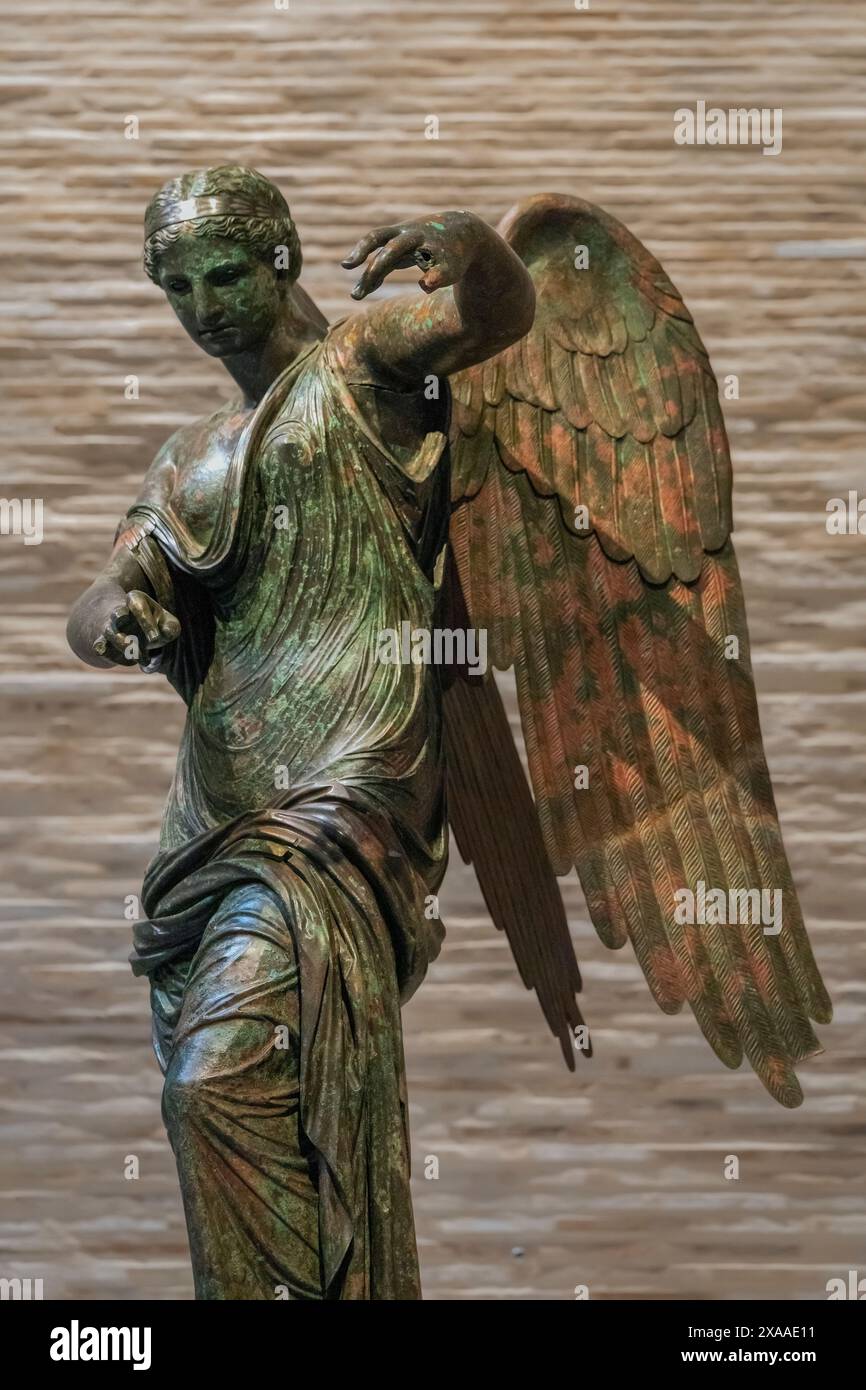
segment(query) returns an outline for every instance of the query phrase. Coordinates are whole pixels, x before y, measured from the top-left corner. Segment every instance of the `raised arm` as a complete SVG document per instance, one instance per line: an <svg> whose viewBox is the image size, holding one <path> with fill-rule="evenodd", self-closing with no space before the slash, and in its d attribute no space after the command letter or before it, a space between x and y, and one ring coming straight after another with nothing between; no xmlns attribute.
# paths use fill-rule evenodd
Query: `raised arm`
<svg viewBox="0 0 866 1390"><path fill-rule="evenodd" d="M526 334L532 326L535 304L534 284L523 262L499 235L480 218L466 211L449 211L425 219L377 228L363 236L342 263L345 268L359 267L372 255L353 291L353 298L361 299L380 286L390 272L416 264L423 272L420 282L424 295L398 298L379 304L348 321L340 338L341 352L352 359L352 366L379 384L416 389L425 375L447 376L493 356Z"/></svg>

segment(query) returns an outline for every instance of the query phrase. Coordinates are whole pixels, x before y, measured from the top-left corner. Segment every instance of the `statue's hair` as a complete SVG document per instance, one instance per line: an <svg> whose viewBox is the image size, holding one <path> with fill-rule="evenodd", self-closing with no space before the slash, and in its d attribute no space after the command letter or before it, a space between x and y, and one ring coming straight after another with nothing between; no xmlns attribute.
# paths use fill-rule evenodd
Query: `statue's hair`
<svg viewBox="0 0 866 1390"><path fill-rule="evenodd" d="M145 272L152 281L158 283L159 261L163 252L183 235L225 237L246 246L260 259L275 268L278 248L287 247L288 267L276 271L277 275L295 281L300 273L302 262L300 242L286 201L279 189L255 169L236 165L227 165L189 172L169 181L152 197L145 214L145 227L156 225L159 229L145 238L143 261ZM238 196L264 211L262 216L208 215L159 227L160 223L169 220L179 205L193 198L216 197L221 195Z"/></svg>

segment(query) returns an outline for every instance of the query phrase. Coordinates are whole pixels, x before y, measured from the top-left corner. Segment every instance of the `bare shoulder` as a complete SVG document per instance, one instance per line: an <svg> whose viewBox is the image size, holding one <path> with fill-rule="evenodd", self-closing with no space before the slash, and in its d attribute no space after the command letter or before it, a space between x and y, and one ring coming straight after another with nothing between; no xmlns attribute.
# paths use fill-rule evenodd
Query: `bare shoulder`
<svg viewBox="0 0 866 1390"><path fill-rule="evenodd" d="M230 402L207 416L179 428L161 447L147 471L137 498L137 502L172 510L194 535L205 539L213 523L230 460L239 436L251 413L236 402Z"/></svg>

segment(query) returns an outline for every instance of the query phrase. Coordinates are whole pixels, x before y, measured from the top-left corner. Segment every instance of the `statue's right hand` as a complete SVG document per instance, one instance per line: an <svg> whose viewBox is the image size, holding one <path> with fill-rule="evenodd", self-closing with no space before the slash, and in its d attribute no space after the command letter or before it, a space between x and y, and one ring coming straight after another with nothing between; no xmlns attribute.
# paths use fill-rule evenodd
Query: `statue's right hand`
<svg viewBox="0 0 866 1390"><path fill-rule="evenodd" d="M126 595L126 602L116 605L109 614L93 644L94 651L105 659L121 665L145 662L155 651L178 639L182 627L177 618L166 610L153 598L142 590L131 590Z"/></svg>

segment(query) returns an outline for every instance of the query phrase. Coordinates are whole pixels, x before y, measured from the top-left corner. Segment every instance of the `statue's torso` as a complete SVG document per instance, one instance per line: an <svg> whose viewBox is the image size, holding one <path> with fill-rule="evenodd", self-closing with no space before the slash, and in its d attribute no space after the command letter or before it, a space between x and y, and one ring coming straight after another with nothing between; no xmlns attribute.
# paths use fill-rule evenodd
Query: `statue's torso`
<svg viewBox="0 0 866 1390"><path fill-rule="evenodd" d="M439 821L441 766L438 671L379 660L380 633L433 627L436 602L433 555L447 524L447 479L424 463L413 475L413 421L404 424L405 445L383 444L368 410L362 410L341 376L320 363L317 348L313 364L302 372L250 461L251 479L244 495L244 549L235 562L202 579L214 616L213 654L205 677L192 700L164 828L163 843L174 843L241 813L278 803L281 792L329 780L360 784L386 802L396 796L402 814L426 835ZM188 431L163 465L163 497L198 546L206 545L220 509L231 461L250 412L227 406ZM442 445L430 434L431 459Z"/></svg>
<svg viewBox="0 0 866 1390"><path fill-rule="evenodd" d="M204 545L211 535L224 489L227 472L241 435L255 408L232 400L207 417L177 431L160 452L148 473L138 500L171 507L198 543ZM393 455L404 463L411 459L428 430L445 427L444 411L432 410L423 395L382 390L372 385L355 383L352 390L361 412L376 434L387 439Z"/></svg>

